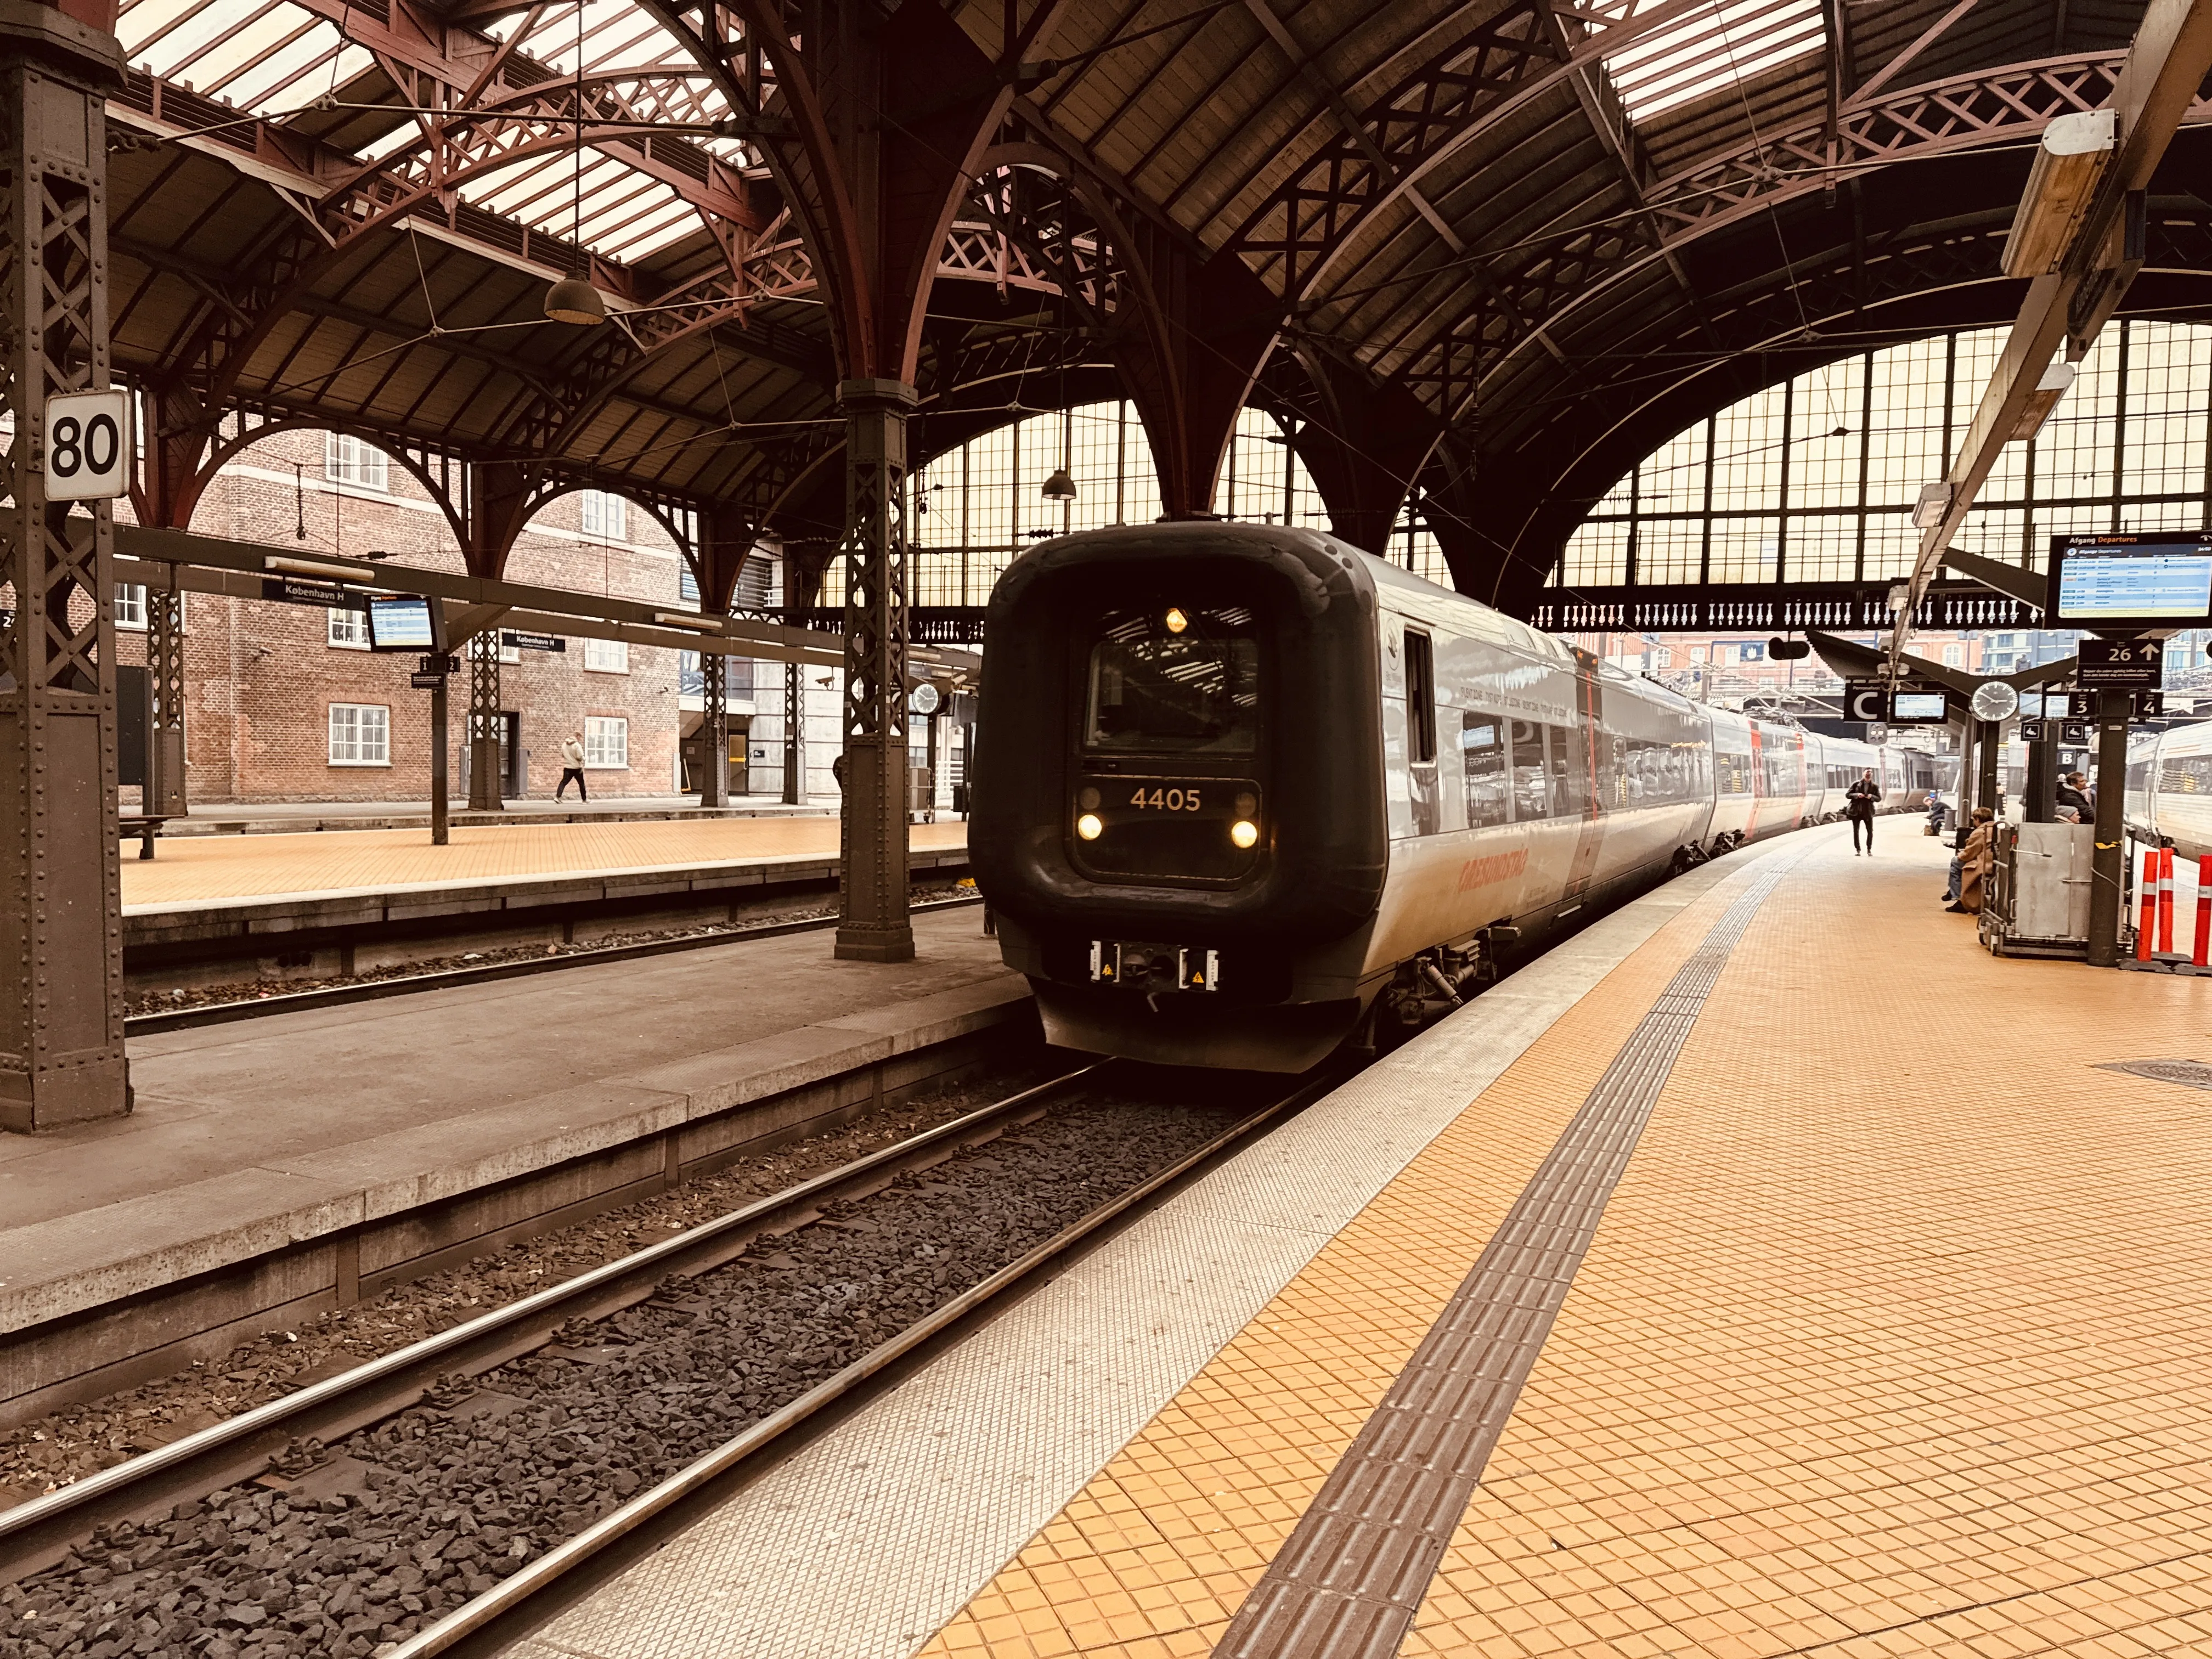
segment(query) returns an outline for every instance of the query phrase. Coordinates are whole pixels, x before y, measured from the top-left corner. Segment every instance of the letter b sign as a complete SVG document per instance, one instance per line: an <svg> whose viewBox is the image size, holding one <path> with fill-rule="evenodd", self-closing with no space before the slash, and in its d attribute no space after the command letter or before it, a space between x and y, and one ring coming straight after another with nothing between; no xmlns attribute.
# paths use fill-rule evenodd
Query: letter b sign
<svg viewBox="0 0 2212 1659"><path fill-rule="evenodd" d="M131 459L129 394L117 389L55 395L47 401L45 429L44 478L46 497L52 501L109 499L123 495L127 487Z"/></svg>

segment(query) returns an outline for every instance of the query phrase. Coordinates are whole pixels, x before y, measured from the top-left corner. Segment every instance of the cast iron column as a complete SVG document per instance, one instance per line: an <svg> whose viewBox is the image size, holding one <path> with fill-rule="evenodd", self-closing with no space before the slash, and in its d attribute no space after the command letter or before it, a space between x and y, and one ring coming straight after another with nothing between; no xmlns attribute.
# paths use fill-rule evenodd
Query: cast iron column
<svg viewBox="0 0 2212 1659"><path fill-rule="evenodd" d="M2045 735L2042 739L2029 744L2025 786L2024 817L2027 822L2045 823L2056 821L2056 788L2059 721L2047 719L2044 726Z"/></svg>
<svg viewBox="0 0 2212 1659"><path fill-rule="evenodd" d="M1997 812L2002 784L2000 768L2002 747L2000 739L2001 726L1998 722L1977 720L1975 726L1978 747L1976 755L1978 775L1976 805L1989 807L1993 813Z"/></svg>
<svg viewBox="0 0 2212 1659"><path fill-rule="evenodd" d="M914 387L897 381L866 380L842 382L839 402L847 416L847 527L841 550L846 556L844 744L846 766L842 823L841 915L835 954L842 960L910 961L915 954L908 902L906 550L903 515L906 416L917 403Z"/></svg>
<svg viewBox="0 0 2212 1659"><path fill-rule="evenodd" d="M0 639L0 1127L26 1132L128 1113L131 1103L123 1022L112 506L103 500L73 523L67 503L48 504L44 486L46 400L57 392L106 389L109 384L105 91L122 86L122 57L114 36L42 5L0 0L0 395L15 420L9 500L0 510L0 584L13 586L12 610Z"/></svg>
<svg viewBox="0 0 2212 1659"><path fill-rule="evenodd" d="M2128 692L2099 691L2099 731L2090 915L2087 959L2091 965L2112 967L2118 965L2125 860L2125 777L2130 697Z"/></svg>
<svg viewBox="0 0 2212 1659"><path fill-rule="evenodd" d="M503 811L501 771L501 727L499 629L489 628L471 637L468 655L469 682L468 734L470 747L469 807L472 811Z"/></svg>
<svg viewBox="0 0 2212 1659"><path fill-rule="evenodd" d="M802 664L793 661L785 664L785 719L782 802L787 805L804 804L805 798L803 778L805 698Z"/></svg>
<svg viewBox="0 0 2212 1659"><path fill-rule="evenodd" d="M450 845L449 676L441 674L431 695L430 711L431 745L430 806L432 845Z"/></svg>
<svg viewBox="0 0 2212 1659"><path fill-rule="evenodd" d="M188 807L185 729L183 592L174 585L177 568L170 565L170 588L148 587L146 651L151 696L148 736L148 787L144 792L145 812L154 815L185 815Z"/></svg>
<svg viewBox="0 0 2212 1659"><path fill-rule="evenodd" d="M719 653L701 652L703 712L700 732L702 757L701 804L702 807L726 807L728 804L727 778L726 658Z"/></svg>

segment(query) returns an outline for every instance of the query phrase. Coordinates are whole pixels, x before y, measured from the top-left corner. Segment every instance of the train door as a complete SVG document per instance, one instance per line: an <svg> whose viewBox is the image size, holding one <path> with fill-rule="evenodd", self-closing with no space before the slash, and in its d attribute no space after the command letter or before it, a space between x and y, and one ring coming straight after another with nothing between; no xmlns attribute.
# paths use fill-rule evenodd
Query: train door
<svg viewBox="0 0 2212 1659"><path fill-rule="evenodd" d="M1595 675L1577 678L1577 720L1572 727L1556 730L1555 739L1565 739L1571 751L1559 769L1575 785L1566 793L1566 811L1579 805L1581 823L1562 898L1569 907L1579 904L1589 888L1601 852L1604 836L1604 772L1609 772L1609 756L1601 717L1602 687Z"/></svg>
<svg viewBox="0 0 2212 1659"><path fill-rule="evenodd" d="M1407 726L1406 738L1413 835L1426 836L1437 834L1441 826L1437 735L1437 690L1431 635L1408 627L1404 632Z"/></svg>

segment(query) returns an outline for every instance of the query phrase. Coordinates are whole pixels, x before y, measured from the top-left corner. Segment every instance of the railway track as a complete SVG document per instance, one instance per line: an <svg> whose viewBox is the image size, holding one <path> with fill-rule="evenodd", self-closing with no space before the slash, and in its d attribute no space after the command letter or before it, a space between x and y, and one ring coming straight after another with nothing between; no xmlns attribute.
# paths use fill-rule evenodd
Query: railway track
<svg viewBox="0 0 2212 1659"><path fill-rule="evenodd" d="M887 1372L1211 1158L1250 1138L1333 1085L1334 1077L1223 1107L1220 1079L1194 1082L1108 1061L1046 1083L0 1514L0 1649L61 1656L149 1638L197 1646L211 1627L246 1653L426 1656L469 1650L520 1632L594 1559L785 1446L808 1419ZM865 1287L890 1284L907 1297L907 1315L878 1330ZM702 1443L635 1457L637 1442L678 1441L705 1422ZM441 1555L472 1569L435 1574Z"/></svg>
<svg viewBox="0 0 2212 1659"><path fill-rule="evenodd" d="M598 964L622 962L835 927L840 920L834 915L806 920L723 929L714 933L564 952L561 955L414 974L306 991L284 993L125 1018L126 1036L138 1036L210 1026L279 1013L334 1007L440 989L460 988ZM910 914L919 916L981 905L980 896L913 905Z"/></svg>

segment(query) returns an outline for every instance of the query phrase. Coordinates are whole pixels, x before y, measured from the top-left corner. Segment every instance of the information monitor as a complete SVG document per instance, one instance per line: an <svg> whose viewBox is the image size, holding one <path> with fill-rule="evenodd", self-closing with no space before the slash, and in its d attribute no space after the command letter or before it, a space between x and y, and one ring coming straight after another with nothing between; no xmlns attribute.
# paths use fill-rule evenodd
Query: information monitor
<svg viewBox="0 0 2212 1659"><path fill-rule="evenodd" d="M378 652L429 652L437 648L436 627L430 611L431 601L423 596L410 594L373 594L368 599L372 649Z"/></svg>
<svg viewBox="0 0 2212 1659"><path fill-rule="evenodd" d="M1948 698L1944 691L1899 691L1893 694L1891 701L1890 724L1945 723L1948 715Z"/></svg>
<svg viewBox="0 0 2212 1659"><path fill-rule="evenodd" d="M2051 567L2055 622L2061 625L2116 630L2204 622L2212 618L2212 533L2170 532L2054 537Z"/></svg>

